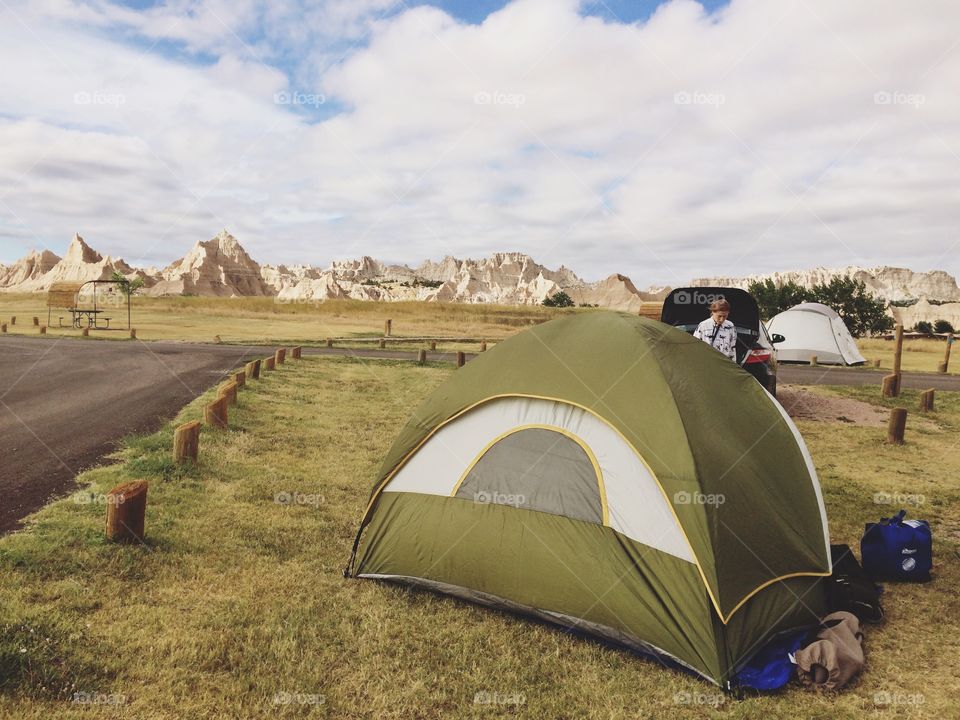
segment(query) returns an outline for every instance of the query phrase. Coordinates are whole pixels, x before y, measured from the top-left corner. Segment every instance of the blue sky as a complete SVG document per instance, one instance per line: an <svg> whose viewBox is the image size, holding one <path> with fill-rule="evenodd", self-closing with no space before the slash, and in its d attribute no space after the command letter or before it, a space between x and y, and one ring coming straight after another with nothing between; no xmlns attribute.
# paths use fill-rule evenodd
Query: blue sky
<svg viewBox="0 0 960 720"><path fill-rule="evenodd" d="M728 3L543 0L399 3L384 0L177 0L119 5L108 0L7 1L0 6L0 64L15 71L0 73L0 263L10 263L35 248L62 253L75 231L102 253L161 267L226 226L261 263L315 263L368 255L396 263L519 250L552 267L564 264L591 281L618 271L642 286L681 283L704 274L732 276L802 268L891 265L958 272L957 210L952 191L960 181L960 109L953 86L960 73L960 5L946 1L932 9L866 0L732 0Z"/></svg>

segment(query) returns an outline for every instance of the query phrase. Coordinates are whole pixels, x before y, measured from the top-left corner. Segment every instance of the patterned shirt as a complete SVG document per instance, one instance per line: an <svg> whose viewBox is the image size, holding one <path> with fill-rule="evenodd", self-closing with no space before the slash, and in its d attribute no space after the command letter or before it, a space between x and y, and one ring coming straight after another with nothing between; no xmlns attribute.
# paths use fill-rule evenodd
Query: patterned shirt
<svg viewBox="0 0 960 720"><path fill-rule="evenodd" d="M736 352L737 334L735 326L730 320L726 320L719 328L711 317L701 322L693 334L693 336L706 342L733 361L736 362Z"/></svg>

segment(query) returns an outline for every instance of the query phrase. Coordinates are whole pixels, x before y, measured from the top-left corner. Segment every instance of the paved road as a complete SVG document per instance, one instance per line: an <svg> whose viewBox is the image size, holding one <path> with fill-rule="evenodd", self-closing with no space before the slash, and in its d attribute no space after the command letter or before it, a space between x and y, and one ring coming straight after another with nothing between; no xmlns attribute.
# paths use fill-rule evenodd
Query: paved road
<svg viewBox="0 0 960 720"><path fill-rule="evenodd" d="M807 385L845 385L856 386L875 385L879 387L883 377L890 371L881 370L818 366L780 364L778 371L778 381L784 383ZM902 384L904 388L960 391L960 375L944 375L933 373L903 373Z"/></svg>
<svg viewBox="0 0 960 720"><path fill-rule="evenodd" d="M255 357L266 356L273 349L199 344L90 341L2 336L0 340L0 534L15 528L20 519L42 506L51 498L71 491L76 474L100 462L126 434L154 431L192 399L222 379L225 374L255 353Z"/></svg>
<svg viewBox="0 0 960 720"><path fill-rule="evenodd" d="M158 342L121 342L0 336L0 534L15 528L20 519L42 506L51 498L71 491L76 474L100 462L124 435L154 431L197 395L221 380L226 373L249 359L272 354L274 347ZM783 365L780 370L780 382L802 384L879 385L883 371ZM344 355L368 358L411 359L412 353L395 350L304 347L304 355ZM929 374L904 375L904 387L960 390L960 377ZM428 360L454 362L456 353L428 353Z"/></svg>

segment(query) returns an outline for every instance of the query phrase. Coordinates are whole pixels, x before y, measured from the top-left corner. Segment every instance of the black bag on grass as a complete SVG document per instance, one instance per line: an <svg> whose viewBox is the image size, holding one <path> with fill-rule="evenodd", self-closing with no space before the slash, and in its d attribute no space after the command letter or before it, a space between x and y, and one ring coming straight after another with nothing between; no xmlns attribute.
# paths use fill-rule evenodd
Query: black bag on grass
<svg viewBox="0 0 960 720"><path fill-rule="evenodd" d="M828 604L830 612L845 611L854 614L861 622L878 623L883 620L884 612L879 599L879 589L862 568L850 547L843 545L831 545L832 573L827 582Z"/></svg>

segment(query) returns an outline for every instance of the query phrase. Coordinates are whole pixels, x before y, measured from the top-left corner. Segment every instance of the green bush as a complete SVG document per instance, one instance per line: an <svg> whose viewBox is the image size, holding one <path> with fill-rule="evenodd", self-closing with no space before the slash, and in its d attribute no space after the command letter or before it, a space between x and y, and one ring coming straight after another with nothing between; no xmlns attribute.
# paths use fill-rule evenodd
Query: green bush
<svg viewBox="0 0 960 720"><path fill-rule="evenodd" d="M554 295L546 297L542 302L542 305L548 307L573 307L575 304L572 298L564 291L557 291Z"/></svg>

